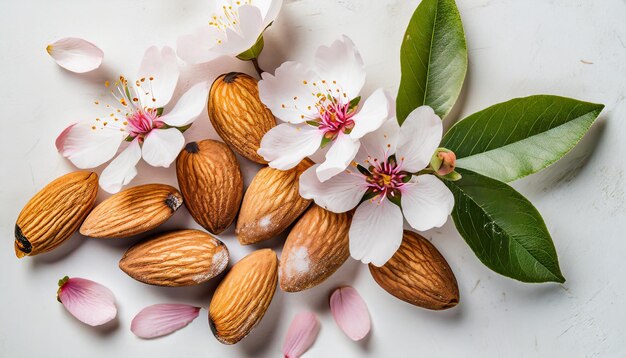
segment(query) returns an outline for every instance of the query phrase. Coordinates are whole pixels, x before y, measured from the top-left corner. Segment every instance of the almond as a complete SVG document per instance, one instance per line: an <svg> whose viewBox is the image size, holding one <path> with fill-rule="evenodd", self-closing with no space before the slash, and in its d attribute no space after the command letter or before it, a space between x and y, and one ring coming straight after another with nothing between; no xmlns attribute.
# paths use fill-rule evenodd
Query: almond
<svg viewBox="0 0 626 358"><path fill-rule="evenodd" d="M146 232L158 226L170 218L177 209L182 205L183 198L176 188L163 184L146 184L127 189L112 196L97 205L85 220L80 229L80 233L86 236L97 238L123 238Z"/></svg>
<svg viewBox="0 0 626 358"><path fill-rule="evenodd" d="M50 183L29 200L19 215L15 227L15 252L17 257L32 256L52 250L67 240L78 228L94 205L98 189L98 175L92 172L77 171L58 178Z"/></svg>
<svg viewBox="0 0 626 358"><path fill-rule="evenodd" d="M220 76L216 79L211 87L208 104L208 113L212 124L216 131L223 140L234 148L241 155L255 162L263 164L268 163L257 152L260 146L261 140L267 131L276 125L276 121L271 111L259 100L258 81L247 74L232 72Z"/></svg>
<svg viewBox="0 0 626 358"><path fill-rule="evenodd" d="M280 286L283 291L292 292L298 292L315 286L322 282L334 273L349 257L349 243L348 236L351 220L351 213L333 213L313 204L297 222L288 236L282 251L280 270Z"/></svg>
<svg viewBox="0 0 626 358"><path fill-rule="evenodd" d="M225 245L219 240L207 233L197 230L179 230L159 235L146 241L138 243L127 250L119 263L120 269L134 279L147 284L161 286L186 286L195 285L205 282L218 275L227 267L229 259L229 253Z"/></svg>
<svg viewBox="0 0 626 358"><path fill-rule="evenodd" d="M226 144L213 140L204 140L197 143L195 142L188 143L178 156L176 164L178 183L183 196L185 205L196 222L213 234L219 234L231 225L235 219L243 197L243 181L238 162L234 153Z"/></svg>
<svg viewBox="0 0 626 358"><path fill-rule="evenodd" d="M215 291L209 307L209 323L214 336L223 344L235 344L249 334L252 329L260 322L269 306L276 290L278 278L278 260L276 254L270 249L262 249L254 252L245 257L232 267Z"/></svg>
<svg viewBox="0 0 626 358"><path fill-rule="evenodd" d="M405 230L401 246L391 259L381 267L377 267L371 264L368 266L375 281L384 289L392 295L408 303L421 307L434 310L442 310L456 306L459 301L459 292L456 279L450 267L444 258L435 247L426 239L416 233Z"/></svg>
<svg viewBox="0 0 626 358"><path fill-rule="evenodd" d="M291 170L283 171L267 167L260 170L253 179L244 196L236 227L236 234L241 244L246 245L269 239L285 230L290 225L303 213L310 204L310 200L303 199L299 194L299 176L314 163L306 159Z"/></svg>

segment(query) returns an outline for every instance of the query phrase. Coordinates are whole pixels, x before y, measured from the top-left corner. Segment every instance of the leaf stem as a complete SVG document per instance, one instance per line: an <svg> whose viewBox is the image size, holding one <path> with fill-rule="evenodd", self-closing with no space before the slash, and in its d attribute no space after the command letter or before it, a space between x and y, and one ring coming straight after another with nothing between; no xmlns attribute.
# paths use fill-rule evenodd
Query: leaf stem
<svg viewBox="0 0 626 358"><path fill-rule="evenodd" d="M257 56L256 58L252 58L251 61L253 64L255 68L255 69L259 75L260 78L261 76L264 71L259 65Z"/></svg>

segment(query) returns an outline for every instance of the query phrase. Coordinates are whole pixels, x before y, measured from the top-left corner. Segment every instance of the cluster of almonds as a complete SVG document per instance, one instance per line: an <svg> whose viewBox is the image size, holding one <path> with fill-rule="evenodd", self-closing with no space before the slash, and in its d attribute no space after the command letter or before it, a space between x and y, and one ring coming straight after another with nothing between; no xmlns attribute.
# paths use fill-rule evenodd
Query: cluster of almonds
<svg viewBox="0 0 626 358"><path fill-rule="evenodd" d="M184 203L196 222L211 233L195 230L178 230L157 235L129 248L119 262L119 268L137 281L157 286L185 286L201 284L217 276L227 268L230 256L226 245L211 234L220 234L236 220L236 234L241 245L254 244L271 238L292 226L285 243L280 261L272 249L261 249L253 252L234 265L219 284L209 305L209 323L216 337L222 343L233 344L245 337L262 319L273 297L278 281L283 292L298 292L318 285L335 272L349 257L348 234L352 213L332 213L300 197L298 184L300 174L314 163L306 159L290 171L282 171L265 167L257 173L244 195L243 181L236 155L226 144L212 139L188 143L177 158L176 167L180 191L166 184L140 185L115 194L93 208L98 190L98 175L92 172L76 172L65 175L50 183L30 200L19 215L15 228L15 253L19 257L36 255L52 250L64 242L78 229L82 235L97 238L123 238L146 232L162 224ZM384 289L397 298L417 306L437 310L450 308L458 303L459 293L455 277L444 258L430 242L416 233L405 231L402 246L383 267L369 266L372 277ZM243 156L257 163L267 164L257 153L262 136L275 125L274 116L259 99L256 79L241 73L229 73L219 77L212 86L208 106L210 120L222 139Z"/></svg>

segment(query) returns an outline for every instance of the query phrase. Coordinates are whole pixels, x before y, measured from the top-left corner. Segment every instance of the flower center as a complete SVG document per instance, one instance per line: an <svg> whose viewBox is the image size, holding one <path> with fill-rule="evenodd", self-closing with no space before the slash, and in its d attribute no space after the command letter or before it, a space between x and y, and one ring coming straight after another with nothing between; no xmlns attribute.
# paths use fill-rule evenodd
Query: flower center
<svg viewBox="0 0 626 358"><path fill-rule="evenodd" d="M340 99L328 96L324 96L316 104L319 114L319 119L314 125L318 126L319 130L323 131L325 139L332 140L341 132L348 134L354 127L355 123L353 118L357 110L349 103L343 103Z"/></svg>
<svg viewBox="0 0 626 358"><path fill-rule="evenodd" d="M382 163L375 158L371 164L372 164L367 170L366 177L366 181L370 191L374 194L391 197L399 197L401 194L401 190L406 184L407 179L410 178L410 174L402 170L402 163L397 163L394 156L392 156Z"/></svg>
<svg viewBox="0 0 626 358"><path fill-rule="evenodd" d="M126 118L127 123L126 130L131 137L144 136L149 133L152 129L157 128L163 127L164 123L158 120L158 109L148 108L146 109L138 109L133 112L128 114Z"/></svg>

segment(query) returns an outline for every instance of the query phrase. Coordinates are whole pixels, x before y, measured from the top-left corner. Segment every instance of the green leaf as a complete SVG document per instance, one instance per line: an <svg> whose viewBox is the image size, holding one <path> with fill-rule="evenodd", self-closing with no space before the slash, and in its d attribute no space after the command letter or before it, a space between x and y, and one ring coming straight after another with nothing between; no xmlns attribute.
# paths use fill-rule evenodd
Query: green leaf
<svg viewBox="0 0 626 358"><path fill-rule="evenodd" d="M453 106L461 90L467 70L467 50L462 21L454 0L423 0L417 8L410 21L404 37L401 49L401 81L397 101L397 117L401 124L411 111L420 106L429 105L442 119L448 114Z"/></svg>
<svg viewBox="0 0 626 358"><path fill-rule="evenodd" d="M454 151L458 159L456 163L457 167L468 169L504 182L509 182L542 170L562 157L574 147L588 130L603 109L603 105L584 102L573 99L546 95L541 95L511 100L488 108L463 119L450 129L443 139L442 146Z"/></svg>
<svg viewBox="0 0 626 358"><path fill-rule="evenodd" d="M244 61L250 61L259 57L264 47L264 39L262 34L261 34L254 45L249 49L237 55L237 58Z"/></svg>
<svg viewBox="0 0 626 358"><path fill-rule="evenodd" d="M565 280L560 270L556 251L550 235L540 214L526 198L506 184L470 171L461 169L462 179L454 182L444 181L453 193L455 198L455 204L452 215L456 228L482 262L495 272L525 282L564 282Z"/></svg>

